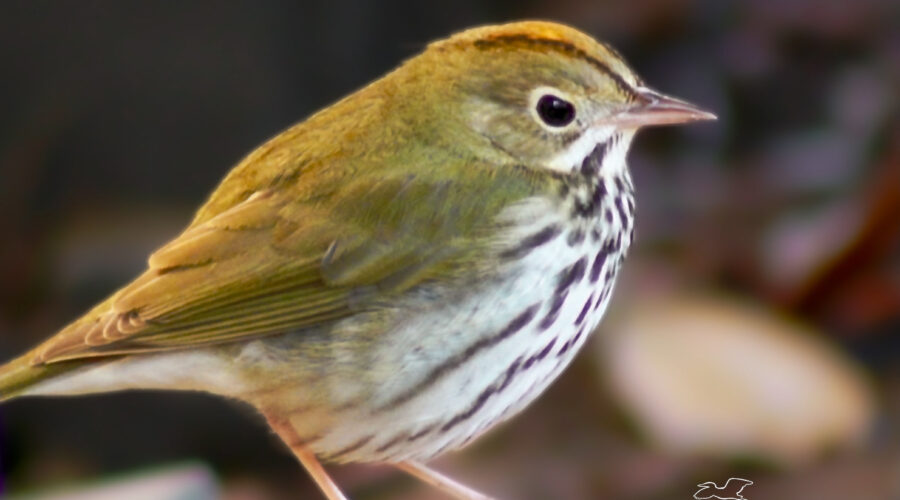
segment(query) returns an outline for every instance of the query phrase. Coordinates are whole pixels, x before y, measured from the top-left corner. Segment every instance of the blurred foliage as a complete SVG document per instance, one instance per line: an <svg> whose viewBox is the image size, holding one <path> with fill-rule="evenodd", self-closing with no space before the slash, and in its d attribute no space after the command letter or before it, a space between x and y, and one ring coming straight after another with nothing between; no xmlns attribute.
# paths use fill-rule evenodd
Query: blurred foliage
<svg viewBox="0 0 900 500"><path fill-rule="evenodd" d="M518 418L468 450L439 460L439 468L502 498L634 499L688 498L697 483L741 474L756 481L748 498L884 499L900 497L896 476L900 466L900 178L900 4L894 0L614 0L253 2L7 1L0 3L0 207L0 357L9 358L46 336L141 270L147 253L176 233L230 165L271 135L390 69L431 40L472 25L526 18L545 18L568 23L616 45L648 83L718 112L716 124L642 132L630 157L639 197L637 245L611 309L614 315L599 335L629 321L621 315L652 313L646 294L680 297L685 289L741 297L763 313L801 323L838 353L837 376L861 366L875 394L875 424L851 452L841 447L802 461L775 464L759 451L756 456L666 451L634 405L614 391L603 343L595 342L540 401ZM317 494L304 473L252 412L235 404L193 394L140 393L57 400L22 400L0 407L0 465L8 492L23 492L191 458L202 459L214 469L227 499L284 499ZM435 494L387 467L349 466L333 468L336 478L354 498L433 498ZM758 370L768 372L767 357L758 354Z"/></svg>

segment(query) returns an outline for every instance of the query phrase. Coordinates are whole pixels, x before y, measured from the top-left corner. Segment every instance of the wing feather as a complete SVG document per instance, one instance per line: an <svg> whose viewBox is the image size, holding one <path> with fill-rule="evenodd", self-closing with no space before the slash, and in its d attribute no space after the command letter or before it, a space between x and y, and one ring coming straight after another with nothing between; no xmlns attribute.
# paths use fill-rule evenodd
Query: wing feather
<svg viewBox="0 0 900 500"><path fill-rule="evenodd" d="M382 176L345 181L339 189L319 190L331 194L304 198L289 190L260 191L213 215L199 219L178 237L152 254L145 273L40 346L31 362L39 364L91 357L159 351L230 342L293 331L344 318L375 302L436 277L471 271L484 236L484 223L491 221L503 205L523 197L533 187L520 177L503 177L494 172L487 183L476 174L450 182L446 177ZM508 197L489 196L502 188Z"/></svg>
<svg viewBox="0 0 900 500"><path fill-rule="evenodd" d="M34 362L43 363L86 357L182 348L188 346L226 342L300 328L349 314L347 295L350 287L329 287L322 280L319 266L327 238L321 222L304 227L300 224L285 224L278 211L284 203L266 192L254 196L204 223L190 228L150 257L148 270L105 302L49 340L41 348ZM279 225L290 225L293 233L306 233L306 245L285 246L274 237L277 228L284 235L285 229ZM305 218L313 221L316 214L308 213ZM303 217L295 207L293 214ZM296 241L301 235L290 234Z"/></svg>

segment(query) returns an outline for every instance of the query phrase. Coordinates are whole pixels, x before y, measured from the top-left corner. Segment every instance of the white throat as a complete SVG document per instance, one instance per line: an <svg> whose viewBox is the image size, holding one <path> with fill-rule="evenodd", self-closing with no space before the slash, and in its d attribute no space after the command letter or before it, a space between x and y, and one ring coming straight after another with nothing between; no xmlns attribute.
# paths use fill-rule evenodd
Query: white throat
<svg viewBox="0 0 900 500"><path fill-rule="evenodd" d="M564 151L555 156L544 165L550 169L563 173L570 173L580 168L582 162L594 149L599 144L603 144L615 139L615 144L610 144L604 157L600 173L604 175L618 175L625 167L625 158L635 132L634 129L619 130L611 126L591 128L575 141Z"/></svg>

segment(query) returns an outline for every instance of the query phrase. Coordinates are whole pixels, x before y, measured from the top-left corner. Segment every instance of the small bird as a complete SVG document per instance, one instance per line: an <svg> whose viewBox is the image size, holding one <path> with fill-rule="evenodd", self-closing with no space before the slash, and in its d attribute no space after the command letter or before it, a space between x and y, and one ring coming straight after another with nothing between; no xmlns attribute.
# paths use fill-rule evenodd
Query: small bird
<svg viewBox="0 0 900 500"><path fill-rule="evenodd" d="M742 491L748 486L754 484L753 481L741 478L729 478L724 486L720 487L714 482L708 481L697 485L700 489L694 493L693 498L697 500L708 500L712 499L725 500L745 500Z"/></svg>
<svg viewBox="0 0 900 500"><path fill-rule="evenodd" d="M26 354L0 367L0 399L42 395L67 395L136 389L198 390L240 400L257 409L331 500L345 498L318 461L390 463L458 498L488 498L423 465L429 459L463 446L529 405L565 368L604 315L617 274L633 238L634 190L626 165L626 153L639 127L714 119L715 115L646 87L615 50L574 29L554 23L530 21L470 29L434 43L390 73L265 142L231 170L180 235L153 253L143 274Z"/></svg>

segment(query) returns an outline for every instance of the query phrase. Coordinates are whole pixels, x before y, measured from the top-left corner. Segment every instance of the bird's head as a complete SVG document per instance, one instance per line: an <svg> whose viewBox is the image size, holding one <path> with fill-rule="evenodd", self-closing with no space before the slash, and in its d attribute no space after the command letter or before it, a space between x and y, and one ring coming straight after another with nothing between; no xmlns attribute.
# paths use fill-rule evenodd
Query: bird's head
<svg viewBox="0 0 900 500"><path fill-rule="evenodd" d="M596 145L618 136L623 155L635 130L644 126L713 119L714 115L686 102L661 94L647 87L615 50L572 28L549 22L520 22L471 29L430 45L425 52L407 63L412 74L434 86L413 97L432 101L441 116L462 125L482 141L471 141L517 164L565 172L573 171Z"/></svg>

